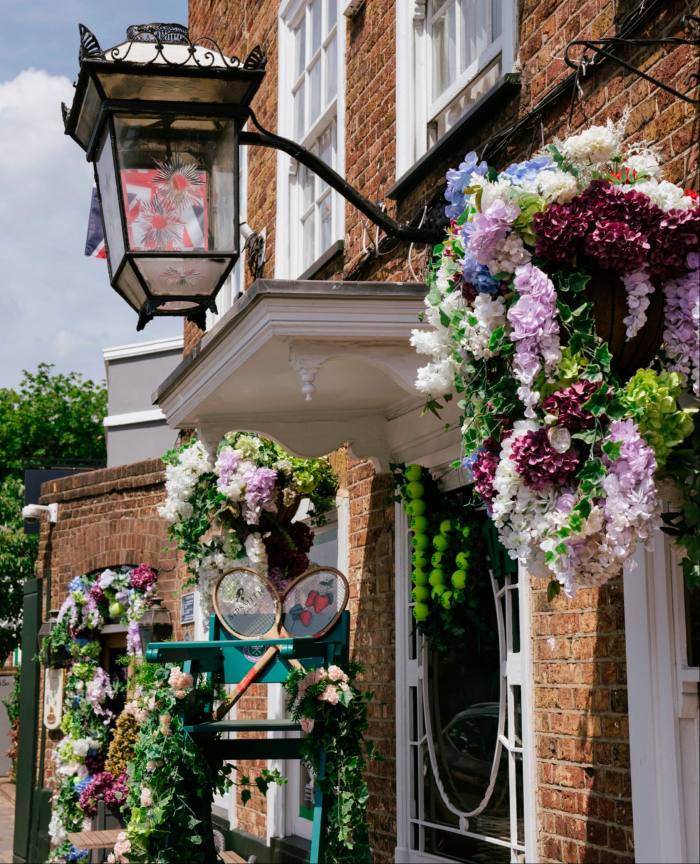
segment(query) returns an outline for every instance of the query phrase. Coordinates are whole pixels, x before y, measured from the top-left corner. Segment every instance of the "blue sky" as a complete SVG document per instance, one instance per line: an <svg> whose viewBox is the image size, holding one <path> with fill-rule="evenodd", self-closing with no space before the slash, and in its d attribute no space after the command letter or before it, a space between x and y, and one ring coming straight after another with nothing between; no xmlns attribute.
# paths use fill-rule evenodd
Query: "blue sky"
<svg viewBox="0 0 700 864"><path fill-rule="evenodd" d="M0 57L0 260L3 269L0 290L0 386L16 386L24 369L35 369L39 362L53 362L60 371L77 371L98 380L104 376L102 348L181 333L179 319L151 322L143 332L136 334L136 316L109 286L105 261L85 258L83 253L93 175L77 145L63 135L59 102L72 100L72 83L78 72L78 22L93 30L103 48L122 42L128 24L161 21L187 23L187 0L2 0L3 48Z"/></svg>

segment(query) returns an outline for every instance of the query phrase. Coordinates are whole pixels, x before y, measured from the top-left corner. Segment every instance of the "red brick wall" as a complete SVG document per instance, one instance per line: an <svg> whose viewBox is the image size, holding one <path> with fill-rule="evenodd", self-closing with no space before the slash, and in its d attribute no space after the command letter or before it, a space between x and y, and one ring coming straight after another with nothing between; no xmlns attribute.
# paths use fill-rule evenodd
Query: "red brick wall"
<svg viewBox="0 0 700 864"><path fill-rule="evenodd" d="M538 787L538 835L542 861L601 862L608 864L633 860L632 814L625 653L624 614L621 578L616 578L603 587L579 591L573 600L559 597L552 604L547 600L545 580L533 580L533 646L535 729Z"/></svg>

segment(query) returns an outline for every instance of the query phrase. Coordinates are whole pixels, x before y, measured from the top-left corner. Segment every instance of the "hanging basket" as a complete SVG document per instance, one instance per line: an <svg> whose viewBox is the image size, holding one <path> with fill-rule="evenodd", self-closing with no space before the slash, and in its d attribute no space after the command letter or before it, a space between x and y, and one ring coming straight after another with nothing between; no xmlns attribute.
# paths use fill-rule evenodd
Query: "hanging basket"
<svg viewBox="0 0 700 864"><path fill-rule="evenodd" d="M646 312L647 321L634 338L627 340L624 319L628 313L626 289L620 276L588 261L585 268L591 277L586 289L588 298L593 304L597 335L608 344L612 357L612 369L621 379L628 380L638 369L648 367L661 347L664 327L664 301L662 291L657 288L649 297L650 304Z"/></svg>

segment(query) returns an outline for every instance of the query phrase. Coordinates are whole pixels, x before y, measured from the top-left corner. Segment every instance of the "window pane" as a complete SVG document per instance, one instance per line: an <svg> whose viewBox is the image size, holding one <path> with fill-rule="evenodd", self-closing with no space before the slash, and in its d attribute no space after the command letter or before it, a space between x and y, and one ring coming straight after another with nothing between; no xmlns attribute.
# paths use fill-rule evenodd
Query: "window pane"
<svg viewBox="0 0 700 864"><path fill-rule="evenodd" d="M491 0L491 12L492 18L491 37L491 41L495 41L501 34L502 30L502 0Z"/></svg>
<svg viewBox="0 0 700 864"><path fill-rule="evenodd" d="M326 48L326 83L325 104L329 104L336 95L337 87L337 38L334 36Z"/></svg>
<svg viewBox="0 0 700 864"><path fill-rule="evenodd" d="M306 269L315 260L314 237L315 230L314 221L314 214L312 210L310 215L303 221L302 225L303 247L303 269Z"/></svg>
<svg viewBox="0 0 700 864"><path fill-rule="evenodd" d="M305 53L305 21L303 18L300 24L295 31L295 77L297 77L301 74L305 67L306 60Z"/></svg>
<svg viewBox="0 0 700 864"><path fill-rule="evenodd" d="M314 200L314 177L313 173L303 166L300 166L300 176L302 188L302 206L303 212L306 212L312 204Z"/></svg>
<svg viewBox="0 0 700 864"><path fill-rule="evenodd" d="M309 126L311 126L320 114L321 108L321 62L319 58L311 69L309 75L311 92L310 97Z"/></svg>
<svg viewBox="0 0 700 864"><path fill-rule="evenodd" d="M460 0L461 30L462 37L461 44L461 53L460 72L465 71L471 64L475 62L488 46L490 42L490 21L492 0Z"/></svg>
<svg viewBox="0 0 700 864"><path fill-rule="evenodd" d="M321 242L320 251L322 252L330 246L332 241L332 200L330 192L328 192L320 205L321 235Z"/></svg>
<svg viewBox="0 0 700 864"><path fill-rule="evenodd" d="M302 137L305 130L304 112L305 102L304 84L302 83L297 91L294 95L294 124L295 136L298 140Z"/></svg>
<svg viewBox="0 0 700 864"><path fill-rule="evenodd" d="M336 23L337 19L337 0L327 0L326 34L330 31Z"/></svg>
<svg viewBox="0 0 700 864"><path fill-rule="evenodd" d="M433 19L432 26L433 82L433 98L438 98L456 77L456 24L455 7L454 3L443 4L439 11Z"/></svg>
<svg viewBox="0 0 700 864"><path fill-rule="evenodd" d="M311 55L318 50L321 45L322 37L322 11L321 0L313 0L310 7L311 29Z"/></svg>

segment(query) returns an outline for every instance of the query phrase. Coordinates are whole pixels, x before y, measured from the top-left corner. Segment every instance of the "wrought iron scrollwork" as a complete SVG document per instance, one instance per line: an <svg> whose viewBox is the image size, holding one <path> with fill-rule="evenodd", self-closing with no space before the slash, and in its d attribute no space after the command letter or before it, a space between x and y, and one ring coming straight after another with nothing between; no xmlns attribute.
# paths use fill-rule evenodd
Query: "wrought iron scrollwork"
<svg viewBox="0 0 700 864"><path fill-rule="evenodd" d="M687 35L682 37L666 37L647 39L623 38L610 38L595 40L573 40L566 46L564 58L568 66L576 71L576 82L587 74L589 70L594 70L604 58L616 63L632 73L648 81L655 86L682 100L694 105L700 105L700 97L694 97L689 94L700 85L700 74L694 72L684 80L688 92L683 93L651 75L619 56L618 50L630 47L656 47L660 46L675 47L683 45L700 46L700 17L693 15L686 15L681 20ZM574 47L583 47L584 51L578 59L573 59L570 55Z"/></svg>
<svg viewBox="0 0 700 864"><path fill-rule="evenodd" d="M186 26L175 23L152 23L141 25L130 25L126 32L128 41L148 43L177 44L190 44L188 30Z"/></svg>
<svg viewBox="0 0 700 864"><path fill-rule="evenodd" d="M256 45L249 53L244 62L244 68L249 69L264 69L266 65L266 56L260 45Z"/></svg>

